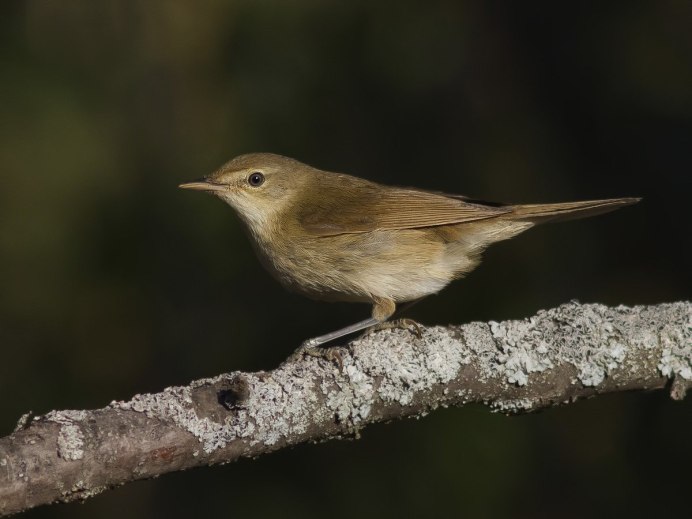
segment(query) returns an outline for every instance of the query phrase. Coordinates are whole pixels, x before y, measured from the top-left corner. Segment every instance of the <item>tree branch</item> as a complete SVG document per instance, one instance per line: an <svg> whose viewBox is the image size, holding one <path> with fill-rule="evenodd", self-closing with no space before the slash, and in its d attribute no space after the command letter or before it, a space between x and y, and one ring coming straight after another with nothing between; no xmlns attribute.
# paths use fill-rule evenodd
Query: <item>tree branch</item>
<svg viewBox="0 0 692 519"><path fill-rule="evenodd" d="M680 400L692 382L692 305L688 302L629 308L569 303L520 321L493 322L424 329L422 340L403 330L386 330L366 336L341 349L342 369L321 359L309 358L287 362L271 372L246 373L235 372L193 382L187 386L166 388L162 393L137 395L128 402L113 402L103 409L80 411L53 411L37 418L23 417L14 433L0 440L0 516L52 502L85 499L111 487L173 471L253 457L299 443L355 435L367 424L412 416L421 416L440 406L482 403L503 413L520 413L572 402L580 398L616 391L662 388L669 384L672 397Z"/></svg>

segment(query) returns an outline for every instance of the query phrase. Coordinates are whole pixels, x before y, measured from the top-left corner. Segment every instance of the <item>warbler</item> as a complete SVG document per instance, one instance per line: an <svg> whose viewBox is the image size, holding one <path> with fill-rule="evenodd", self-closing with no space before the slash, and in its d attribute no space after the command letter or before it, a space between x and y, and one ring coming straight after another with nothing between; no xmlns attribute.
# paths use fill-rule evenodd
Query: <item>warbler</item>
<svg viewBox="0 0 692 519"><path fill-rule="evenodd" d="M305 341L302 348L308 351L339 337L383 323L393 315L397 304L415 301L438 292L455 279L461 278L478 266L483 250L493 243L511 238L539 223L592 216L638 202L640 198L623 198L547 204L500 204L477 201L463 196L412 188L388 186L346 174L323 171L286 157L268 153L254 153L238 156L207 177L180 185L181 188L204 191L219 197L237 212L264 267L287 289L318 300L372 303L371 317L349 326Z"/></svg>

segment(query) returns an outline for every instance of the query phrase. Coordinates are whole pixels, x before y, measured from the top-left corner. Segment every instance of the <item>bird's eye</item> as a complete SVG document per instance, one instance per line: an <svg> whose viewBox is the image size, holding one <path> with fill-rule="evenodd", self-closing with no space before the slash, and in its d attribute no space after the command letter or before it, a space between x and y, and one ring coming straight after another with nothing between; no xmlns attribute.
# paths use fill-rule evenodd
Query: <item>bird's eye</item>
<svg viewBox="0 0 692 519"><path fill-rule="evenodd" d="M263 184L265 180L265 178L263 174L259 172L253 172L248 178L248 182L251 186L256 187L257 187Z"/></svg>

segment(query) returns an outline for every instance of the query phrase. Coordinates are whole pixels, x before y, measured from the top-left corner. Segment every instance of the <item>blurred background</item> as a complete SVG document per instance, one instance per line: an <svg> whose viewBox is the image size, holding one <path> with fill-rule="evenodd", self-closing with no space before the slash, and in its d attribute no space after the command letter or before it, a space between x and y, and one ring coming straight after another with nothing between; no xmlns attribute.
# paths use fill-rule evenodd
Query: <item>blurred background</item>
<svg viewBox="0 0 692 519"><path fill-rule="evenodd" d="M260 268L232 210L217 199L176 189L178 183L205 175L235 155L253 151L279 152L324 169L355 174L377 181L435 189L503 202L547 202L623 196L644 196L641 204L592 219L545 226L491 248L477 272L416 306L408 315L429 325L520 318L573 299L610 304L653 304L691 297L690 211L692 172L692 3L683 0L594 2L373 1L196 1L73 0L61 2L4 0L0 6L0 362L0 435L9 434L22 412L101 407L119 399L227 371L272 369L305 339L369 316L368 306L312 302L286 292ZM477 407L438 411L423 420L369 427L359 441L305 446L222 467L199 469L127 485L79 505L50 506L30 512L27 517L139 517L209 515L308 517L395 517L405 515L492 517L652 516L688 511L692 431L692 399L676 404L660 392L608 396L533 415L508 418Z"/></svg>

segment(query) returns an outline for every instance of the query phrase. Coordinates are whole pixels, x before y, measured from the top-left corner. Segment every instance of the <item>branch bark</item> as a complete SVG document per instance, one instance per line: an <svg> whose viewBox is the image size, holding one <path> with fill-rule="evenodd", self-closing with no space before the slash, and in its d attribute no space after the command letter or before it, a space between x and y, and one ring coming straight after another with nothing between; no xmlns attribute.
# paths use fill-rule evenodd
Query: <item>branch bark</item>
<svg viewBox="0 0 692 519"><path fill-rule="evenodd" d="M692 306L689 302L617 308L572 302L519 321L472 323L460 326L425 328L421 340L404 330L386 330L368 335L341 349L342 369L324 360L307 357L285 363L273 371L253 373L232 372L153 394L136 395L130 401L116 401L99 410L53 411L37 418L23 417L14 433L0 440L0 516L52 502L82 500L123 483L197 466L229 462L242 457L252 457L303 442L357 435L367 424L412 416L421 416L438 407L479 402L505 414L520 413L573 402L585 397L616 391L670 388L672 398L681 399L692 384Z"/></svg>

